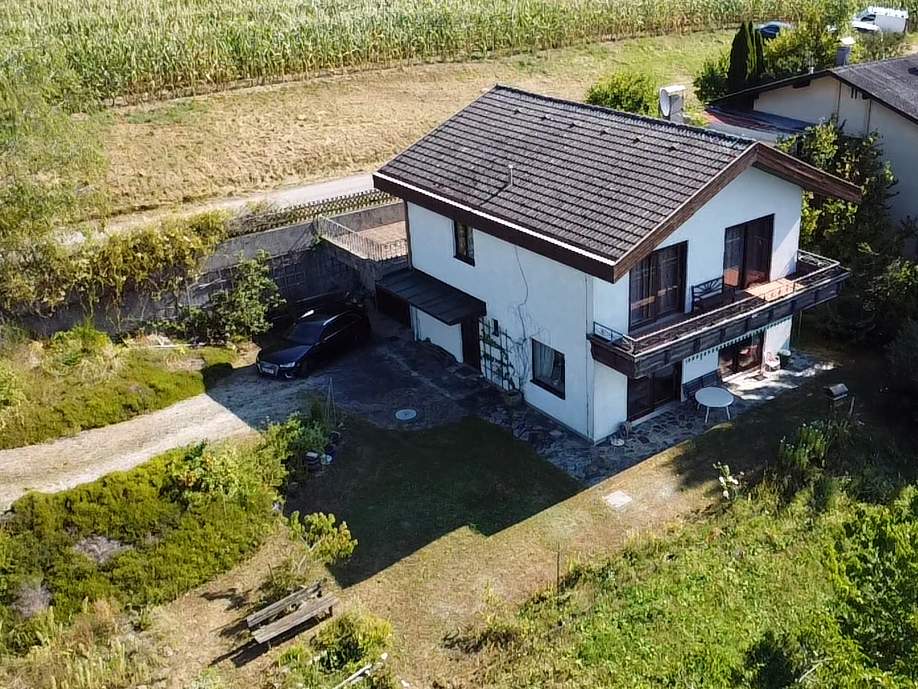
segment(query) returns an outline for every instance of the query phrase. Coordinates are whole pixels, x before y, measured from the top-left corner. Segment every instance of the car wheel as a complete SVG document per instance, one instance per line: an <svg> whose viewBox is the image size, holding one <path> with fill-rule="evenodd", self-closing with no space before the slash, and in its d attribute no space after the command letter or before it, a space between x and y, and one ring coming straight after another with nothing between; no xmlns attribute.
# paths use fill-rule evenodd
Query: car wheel
<svg viewBox="0 0 918 689"><path fill-rule="evenodd" d="M312 369L309 359L305 359L298 368L297 371L297 377L307 377L310 373Z"/></svg>

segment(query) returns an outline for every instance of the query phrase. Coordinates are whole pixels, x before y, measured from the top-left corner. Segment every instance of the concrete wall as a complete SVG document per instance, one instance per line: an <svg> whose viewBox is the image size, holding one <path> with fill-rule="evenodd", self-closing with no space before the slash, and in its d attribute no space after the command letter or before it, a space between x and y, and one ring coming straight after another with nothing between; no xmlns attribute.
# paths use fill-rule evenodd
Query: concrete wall
<svg viewBox="0 0 918 689"><path fill-rule="evenodd" d="M515 365L527 373L523 386L523 393L528 403L555 418L575 431L587 436L591 435L592 415L590 408L592 381L592 362L586 338L589 323L588 296L591 279L578 271L474 229L475 266L454 258L453 229L452 220L414 204L409 204L413 266L485 302L487 306L486 318L495 318L511 338L526 343L513 356ZM565 395L563 399L531 382L531 337L565 355ZM448 351L451 346L449 339L430 339Z"/></svg>
<svg viewBox="0 0 918 689"><path fill-rule="evenodd" d="M379 263L360 259L329 243L316 243L314 223L308 222L230 238L219 244L212 255L204 259L200 278L180 294L178 303L171 298L156 299L150 294L128 294L118 307L96 309L92 317L97 327L112 333L131 331L149 320L172 318L178 305L204 305L213 293L231 288L233 269L241 260L253 258L263 251L267 253L270 273L282 296L289 301L297 301L330 292L353 289L361 285L372 292L378 276L405 266L405 258ZM404 204L398 203L343 214L332 219L350 228L359 231L404 220ZM84 321L86 313L80 304L60 309L52 318L40 318L27 314L19 318L23 326L40 335L46 336Z"/></svg>

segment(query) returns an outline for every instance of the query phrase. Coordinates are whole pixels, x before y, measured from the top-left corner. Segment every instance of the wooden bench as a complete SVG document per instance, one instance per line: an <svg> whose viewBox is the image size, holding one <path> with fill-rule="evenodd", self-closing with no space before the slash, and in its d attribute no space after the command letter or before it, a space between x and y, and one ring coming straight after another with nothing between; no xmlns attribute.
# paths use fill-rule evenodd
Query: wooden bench
<svg viewBox="0 0 918 689"><path fill-rule="evenodd" d="M316 597L321 595L322 582L318 582L308 587L303 587L283 598L259 610L245 618L246 627L251 629L265 623L283 613L289 609L300 604L307 599Z"/></svg>
<svg viewBox="0 0 918 689"><path fill-rule="evenodd" d="M318 617L332 614L334 606L339 602L335 595L329 595L306 600L293 612L282 617L271 623L254 630L251 635L258 644L265 644L278 637L309 621Z"/></svg>

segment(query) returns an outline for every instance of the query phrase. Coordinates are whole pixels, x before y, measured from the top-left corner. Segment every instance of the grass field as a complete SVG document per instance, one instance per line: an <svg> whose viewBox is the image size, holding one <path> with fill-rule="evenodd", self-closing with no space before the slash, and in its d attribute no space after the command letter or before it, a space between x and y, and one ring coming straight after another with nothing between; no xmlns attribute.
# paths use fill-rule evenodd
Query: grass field
<svg viewBox="0 0 918 689"><path fill-rule="evenodd" d="M582 99L591 84L615 69L637 69L651 73L659 83L688 83L705 58L727 47L733 32L717 32L635 39L459 64L424 65L330 77L272 87L243 90L113 111L105 149L111 164L108 178L116 213L237 195L373 169L444 120L497 81L561 97Z"/></svg>
<svg viewBox="0 0 918 689"><path fill-rule="evenodd" d="M221 86L240 80L270 81L289 75L315 75L327 70L418 61L465 59L491 54L560 47L590 40L664 34L728 26L748 18L790 18L803 12L803 0L627 0L612 3L599 0L396 0L388 2L377 0L199 0L191 3L168 0L24 0L6 4L0 12L0 37L13 47L34 46L40 53L57 53L73 68L79 89L103 100L156 97L164 93Z"/></svg>

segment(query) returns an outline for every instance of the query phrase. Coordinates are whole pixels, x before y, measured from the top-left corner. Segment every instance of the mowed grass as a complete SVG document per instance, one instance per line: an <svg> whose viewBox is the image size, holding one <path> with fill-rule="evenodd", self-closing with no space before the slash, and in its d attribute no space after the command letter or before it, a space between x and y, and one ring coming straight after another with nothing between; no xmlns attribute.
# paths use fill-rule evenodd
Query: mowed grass
<svg viewBox="0 0 918 689"><path fill-rule="evenodd" d="M295 74L313 75L326 70L405 62L480 57L487 54L562 47L589 40L670 33L729 26L750 18L799 17L806 4L800 0L637 0L612 3L595 0L395 0L388 2L357 0L268 0L199 0L193 3L162 0L23 0L8 4L0 15L0 41L5 37L10 47L34 46L41 52L56 52L74 69L79 89L102 99L153 97L178 90L218 87L240 80L268 81Z"/></svg>
<svg viewBox="0 0 918 689"><path fill-rule="evenodd" d="M24 340L0 349L0 374L9 387L0 391L0 450L25 446L120 422L143 413L159 409L204 392L207 385L228 371L236 355L233 351L219 347L164 349L137 344L115 344L100 334L99 344L83 346L73 342L71 330L58 335L56 341L47 342Z"/></svg>
<svg viewBox="0 0 918 689"><path fill-rule="evenodd" d="M416 686L451 680L462 686L561 686L572 676L579 686L616 686L603 672L610 658L622 657L616 680L633 673L631 686L651 686L683 660L677 651L725 646L735 626L743 639L753 638L788 608L782 601L800 602L799 615L824 606L831 592L824 580L824 541L810 539L811 523L791 511L779 523L766 502L750 506L748 522L741 531L704 511L718 501L715 462L727 461L736 473L746 472L746 482L757 481L784 436L792 436L800 424L824 414L823 385L845 380L857 396L864 418L900 433L898 403L883 392L882 361L873 354L853 356L825 350L840 366L760 407L586 490L499 429L472 418L458 425L419 432L386 431L358 423L348 428L340 454L325 474L294 489L287 508L326 510L347 521L359 544L352 561L332 571L349 602L392 620L398 642L394 657L398 674ZM572 596L577 607L550 618L551 602L520 624L545 634L545 646L534 645L522 665L505 667L501 658L515 658L518 648L494 648L493 654L463 654L457 650L468 624L514 624L508 611L540 589L553 586L559 562L562 577L570 566L604 561L624 548L630 553L610 581L620 585L600 601L596 582L586 582ZM668 633L673 635L672 652L657 675L635 672L650 660ZM671 561L686 568L625 593L626 584L642 584L652 571ZM602 499L618 489L633 497L627 510L614 511ZM648 540L646 560L629 567L635 537ZM719 662L735 668L741 643L724 647ZM584 633L559 645L552 623ZM588 628L579 613L595 602L595 625ZM670 613L698 609L670 629ZM482 673L481 668L493 665L501 671ZM749 553L738 562L736 552L745 548ZM628 632L615 636L619 623Z"/></svg>
<svg viewBox="0 0 918 689"><path fill-rule="evenodd" d="M659 84L676 83L688 84L705 59L729 47L732 31L709 32L633 39L470 62L413 66L321 78L279 86L242 90L159 104L114 110L105 143L110 166L108 177L115 212L128 212L238 195L375 169L498 82L560 97L582 100L590 85L617 69L648 71ZM689 108L697 112L699 107L688 88Z"/></svg>

